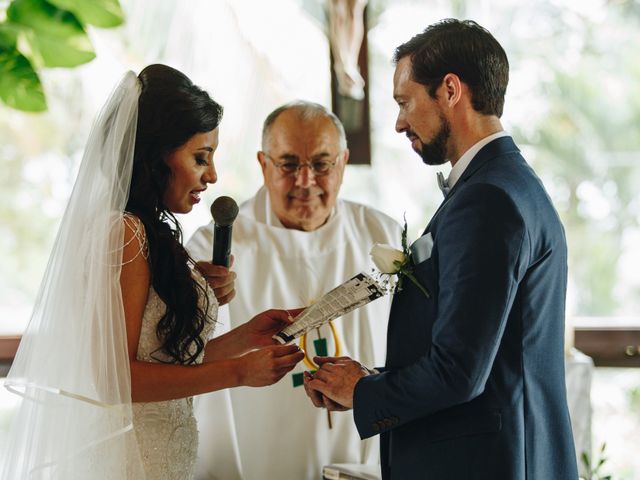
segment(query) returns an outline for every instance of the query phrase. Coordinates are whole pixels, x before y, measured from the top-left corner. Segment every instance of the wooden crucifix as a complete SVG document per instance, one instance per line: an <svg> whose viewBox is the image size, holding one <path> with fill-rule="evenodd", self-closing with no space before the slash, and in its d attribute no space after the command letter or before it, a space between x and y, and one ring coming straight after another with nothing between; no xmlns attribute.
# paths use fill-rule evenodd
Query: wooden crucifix
<svg viewBox="0 0 640 480"><path fill-rule="evenodd" d="M329 21L329 34L332 70L331 74L332 110L340 119L344 126L350 151L350 164L371 164L368 71L367 22L366 0L327 0Z"/></svg>

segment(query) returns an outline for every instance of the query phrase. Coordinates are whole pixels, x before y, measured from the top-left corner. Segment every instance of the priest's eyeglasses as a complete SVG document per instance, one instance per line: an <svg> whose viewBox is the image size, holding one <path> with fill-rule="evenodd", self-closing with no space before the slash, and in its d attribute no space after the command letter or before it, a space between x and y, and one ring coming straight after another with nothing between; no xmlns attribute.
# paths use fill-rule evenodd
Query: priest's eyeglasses
<svg viewBox="0 0 640 480"><path fill-rule="evenodd" d="M266 157L270 159L270 160L278 170L282 176L290 176L297 177L300 173L301 169L306 167L309 168L315 177L325 176L331 173L331 172L337 163L340 153L335 158L333 161L321 159L312 160L311 162L301 162L291 159L290 160L286 159L280 162L276 162L270 155L265 152L263 152Z"/></svg>

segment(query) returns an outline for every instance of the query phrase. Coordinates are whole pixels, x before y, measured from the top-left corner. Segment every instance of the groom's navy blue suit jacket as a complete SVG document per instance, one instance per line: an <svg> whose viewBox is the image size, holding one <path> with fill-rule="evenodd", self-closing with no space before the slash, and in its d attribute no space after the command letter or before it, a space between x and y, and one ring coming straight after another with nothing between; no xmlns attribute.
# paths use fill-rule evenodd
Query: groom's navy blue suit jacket
<svg viewBox="0 0 640 480"><path fill-rule="evenodd" d="M381 433L382 472L385 479L466 480L577 480L576 459L566 399L563 352L567 257L565 234L559 217L541 183L510 137L501 137L484 146L469 165L424 231L434 239L430 257L425 236L414 244L415 277L432 294L430 299L407 279L393 301L388 330L387 361L382 373L363 378L357 383L354 398L354 420L363 439Z"/></svg>

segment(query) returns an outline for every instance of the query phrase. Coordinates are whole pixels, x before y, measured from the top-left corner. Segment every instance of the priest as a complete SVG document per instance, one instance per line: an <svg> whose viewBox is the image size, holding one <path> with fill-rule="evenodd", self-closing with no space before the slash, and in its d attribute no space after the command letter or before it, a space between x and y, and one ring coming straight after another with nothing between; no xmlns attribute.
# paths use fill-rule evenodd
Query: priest
<svg viewBox="0 0 640 480"><path fill-rule="evenodd" d="M360 272L370 273L373 266L368 254L374 242L400 246L401 226L386 215L370 207L340 199L338 195L349 156L343 126L337 117L321 105L304 101L296 101L277 108L264 121L261 149L257 155L265 183L252 198L241 205L239 214L233 226L233 244L236 297L220 311L221 332L238 325L265 308L289 308L308 305L333 288ZM324 465L335 463L379 463L377 439L361 441L349 413L313 409L307 400L303 386L303 371L317 369L312 359L315 355L347 356L359 358L371 365L381 364L385 358L386 327L391 297L386 296L310 332L298 340L306 355L305 361L276 385L260 389L242 388L206 395L198 399L196 409L200 433L198 478L253 479L315 479L320 477ZM211 260L213 228L211 224L198 229L186 246L194 260Z"/></svg>

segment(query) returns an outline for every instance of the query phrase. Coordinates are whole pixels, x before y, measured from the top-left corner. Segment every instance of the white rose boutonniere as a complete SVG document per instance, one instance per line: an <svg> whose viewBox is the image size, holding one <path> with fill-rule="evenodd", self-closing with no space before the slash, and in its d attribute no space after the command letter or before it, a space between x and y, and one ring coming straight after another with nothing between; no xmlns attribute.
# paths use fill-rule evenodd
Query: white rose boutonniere
<svg viewBox="0 0 640 480"><path fill-rule="evenodd" d="M419 282L413 273L413 266L411 262L411 255L407 241L407 224L405 219L402 235L402 250L398 250L387 244L374 244L370 252L373 261L380 273L383 285L387 286L395 291L401 290L402 286L403 277L406 277L420 289L427 298L431 298L429 291L423 286ZM397 274L397 282L393 282L390 277Z"/></svg>
<svg viewBox="0 0 640 480"><path fill-rule="evenodd" d="M406 255L400 250L396 249L389 245L385 244L374 244L370 252L370 254L375 265L382 274L397 274L400 270L400 266L406 262Z"/></svg>

